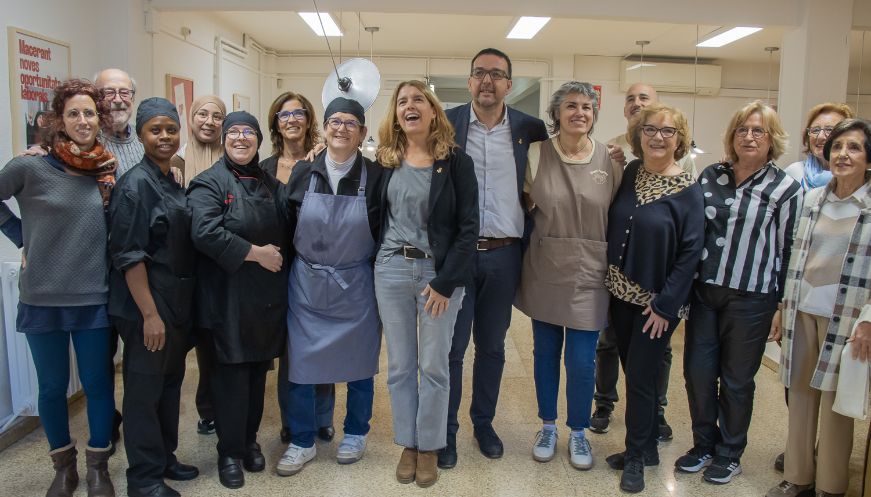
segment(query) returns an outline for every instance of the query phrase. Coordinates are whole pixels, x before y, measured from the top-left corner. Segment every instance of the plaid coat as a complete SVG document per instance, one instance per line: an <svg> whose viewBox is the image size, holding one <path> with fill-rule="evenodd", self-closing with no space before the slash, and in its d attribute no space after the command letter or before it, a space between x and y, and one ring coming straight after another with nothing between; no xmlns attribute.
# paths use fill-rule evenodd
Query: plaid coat
<svg viewBox="0 0 871 497"><path fill-rule="evenodd" d="M854 324L859 321L871 321L871 231L871 193L862 198L863 206L853 228L848 249L843 261L834 310L829 322L824 344L819 356L810 386L823 391L835 391L837 387L841 353L847 340L851 335ZM782 320L783 334L781 345L780 378L785 386L790 387L792 348L800 286L815 225L822 207L833 186L830 182L828 186L815 189L806 194L799 221L786 281Z"/></svg>

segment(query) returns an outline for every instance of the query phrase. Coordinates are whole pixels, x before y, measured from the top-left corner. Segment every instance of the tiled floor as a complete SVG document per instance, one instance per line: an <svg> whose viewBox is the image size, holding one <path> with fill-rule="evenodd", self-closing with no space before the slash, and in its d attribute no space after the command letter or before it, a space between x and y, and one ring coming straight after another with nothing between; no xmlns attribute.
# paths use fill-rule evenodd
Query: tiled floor
<svg viewBox="0 0 871 497"><path fill-rule="evenodd" d="M182 461L200 466L202 476L191 482L171 484L186 496L263 496L268 495L337 496L439 495L452 496L606 496L622 494L618 488L619 474L606 466L604 457L623 448L623 403L618 404L612 430L604 435L589 434L597 464L591 471L581 472L570 467L566 454L567 428L560 426L559 456L547 464L531 460L531 446L538 424L532 373L532 343L529 320L516 311L507 343L507 362L495 427L505 443L505 456L500 460L488 460L478 452L467 417L463 417L458 441L459 463L455 469L441 472L440 482L428 490L397 483L392 475L401 450L393 444L386 373L377 375L373 425L365 458L357 464L342 467L335 463L336 441L331 444L318 443L319 456L295 477L278 478L272 469L284 448L278 440L279 422L275 398L274 373L270 373L266 409L259 439L267 458L268 470L259 474L247 474L245 487L234 492L221 486L216 476L215 436L199 436L195 429L197 419L193 401L197 375L194 354L190 354L182 401L180 446L177 454ZM690 447L691 433L681 365L683 336L680 332L673 340L675 354L667 415L675 433L674 440L660 446L662 465L647 469L645 496L719 496L728 497L761 496L782 477L771 468L774 457L783 449L786 431L783 391L773 371L763 367L757 377L757 393L749 446L742 460L744 473L725 486L706 485L699 475L674 474L672 461ZM0 496L43 496L52 473L43 431L37 430L0 454ZM851 470L850 496L858 496L867 423L857 423ZM110 468L119 497L127 492L124 474L126 463L122 444L117 455L111 459ZM88 435L82 400L72 406L72 429L82 448ZM336 414L338 432L344 412L344 387L339 387ZM75 495L86 496L84 480ZM382 371L386 371L386 355L382 353ZM467 396L460 413L469 410ZM564 402L561 398L560 415L564 419ZM471 380L467 372L465 383L467 392ZM84 465L80 458L79 467L83 477Z"/></svg>

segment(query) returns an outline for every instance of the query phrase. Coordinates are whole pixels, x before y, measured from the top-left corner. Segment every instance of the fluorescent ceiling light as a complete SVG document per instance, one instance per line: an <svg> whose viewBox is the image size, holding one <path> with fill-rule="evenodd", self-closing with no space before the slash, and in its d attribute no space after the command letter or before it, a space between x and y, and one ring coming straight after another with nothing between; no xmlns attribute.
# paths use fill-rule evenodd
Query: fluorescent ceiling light
<svg viewBox="0 0 871 497"><path fill-rule="evenodd" d="M320 21L318 18L318 14L314 12L298 12L299 15L314 32L319 36L325 36L324 29L326 32L326 36L343 36L342 32L329 13L320 13ZM323 28L322 30L321 23L323 23Z"/></svg>
<svg viewBox="0 0 871 497"><path fill-rule="evenodd" d="M533 17L525 16L519 18L506 37L509 39L531 39L550 21L551 17Z"/></svg>
<svg viewBox="0 0 871 497"><path fill-rule="evenodd" d="M697 47L712 48L716 48L724 46L761 30L763 29L759 27L736 27L720 33L697 44Z"/></svg>
<svg viewBox="0 0 871 497"><path fill-rule="evenodd" d="M653 63L638 63L633 65L626 68L626 71L629 71L638 69L644 67L654 67L657 65Z"/></svg>

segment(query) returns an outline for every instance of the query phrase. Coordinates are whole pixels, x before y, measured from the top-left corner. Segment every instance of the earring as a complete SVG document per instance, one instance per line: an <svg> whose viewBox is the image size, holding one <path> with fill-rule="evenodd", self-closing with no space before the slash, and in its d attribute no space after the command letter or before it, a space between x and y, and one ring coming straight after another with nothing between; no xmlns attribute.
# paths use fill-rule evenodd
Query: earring
<svg viewBox="0 0 871 497"><path fill-rule="evenodd" d="M401 131L401 127L398 122L395 122L393 125L393 130L398 132Z"/></svg>

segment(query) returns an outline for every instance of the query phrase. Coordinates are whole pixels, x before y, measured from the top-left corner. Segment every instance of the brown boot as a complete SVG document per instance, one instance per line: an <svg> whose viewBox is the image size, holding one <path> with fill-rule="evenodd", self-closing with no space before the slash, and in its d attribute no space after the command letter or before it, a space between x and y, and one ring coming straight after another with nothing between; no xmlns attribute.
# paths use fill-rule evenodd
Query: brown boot
<svg viewBox="0 0 871 497"><path fill-rule="evenodd" d="M77 453L74 440L69 445L52 451L49 454L52 460L53 466L56 472L55 476L46 494L46 497L71 497L77 486L79 481L76 464L76 457Z"/></svg>
<svg viewBox="0 0 871 497"><path fill-rule="evenodd" d="M412 448L404 448L401 455L399 462L396 469L396 477L398 482L405 484L410 483L414 481L418 454L416 449Z"/></svg>
<svg viewBox="0 0 871 497"><path fill-rule="evenodd" d="M432 486L438 479L438 470L437 465L438 451L418 451L417 464L415 475L416 484L422 488Z"/></svg>
<svg viewBox="0 0 871 497"><path fill-rule="evenodd" d="M107 462L111 454L111 444L109 448L97 449L90 447L86 447L86 464L87 468L86 479L87 483L88 497L115 497L115 491L108 472Z"/></svg>

